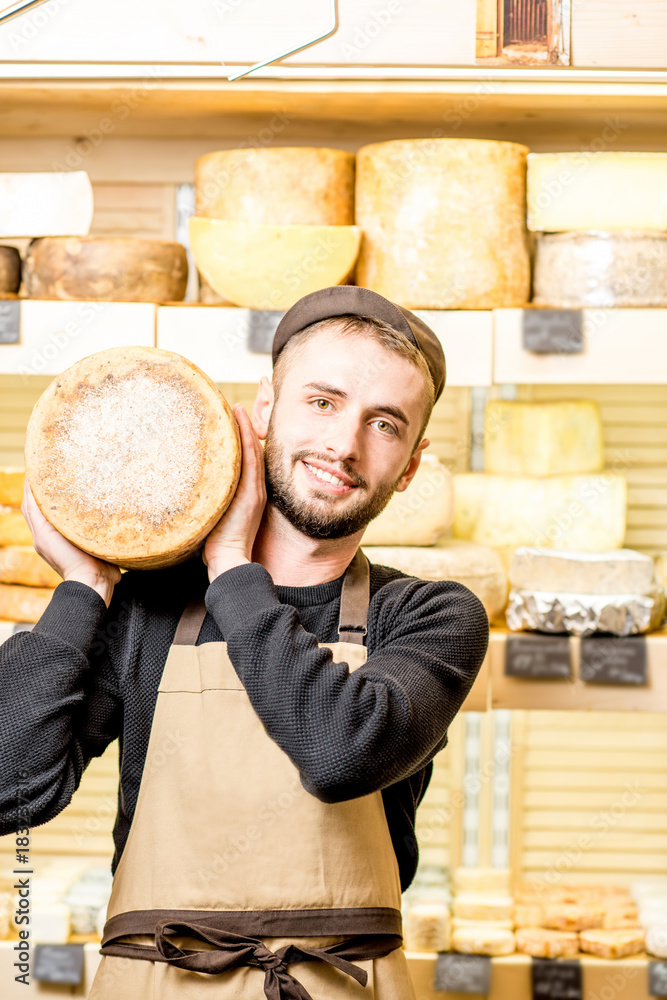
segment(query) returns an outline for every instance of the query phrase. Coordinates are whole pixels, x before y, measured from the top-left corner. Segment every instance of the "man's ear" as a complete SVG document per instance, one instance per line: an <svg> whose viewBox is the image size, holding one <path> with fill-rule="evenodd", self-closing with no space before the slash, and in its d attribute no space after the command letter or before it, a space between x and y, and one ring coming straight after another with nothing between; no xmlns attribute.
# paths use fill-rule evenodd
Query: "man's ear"
<svg viewBox="0 0 667 1000"><path fill-rule="evenodd" d="M400 492L405 491L413 478L420 464L422 452L430 445L430 440L424 438L417 447L403 475L395 488L395 492Z"/></svg>
<svg viewBox="0 0 667 1000"><path fill-rule="evenodd" d="M251 421L256 432L260 440L264 440L267 435L269 421L274 403L274 391L272 382L265 376L261 376L256 398L254 403L251 417Z"/></svg>

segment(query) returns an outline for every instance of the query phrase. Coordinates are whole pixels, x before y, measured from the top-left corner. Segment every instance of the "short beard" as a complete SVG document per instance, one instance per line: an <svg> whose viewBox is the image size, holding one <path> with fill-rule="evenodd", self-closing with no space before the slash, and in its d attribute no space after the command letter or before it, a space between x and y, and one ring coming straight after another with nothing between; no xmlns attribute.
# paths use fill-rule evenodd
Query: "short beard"
<svg viewBox="0 0 667 1000"><path fill-rule="evenodd" d="M318 459L312 451L304 450L296 452L288 459L285 449L277 442L270 422L265 443L265 473L267 493L267 502L277 510L299 531L310 538L331 540L347 537L364 529L387 505L403 473L393 483L381 482L372 495L353 504L342 512L336 510L336 499L328 494L320 493L321 502L306 500L296 495L293 485L292 471L298 462L308 458ZM345 463L340 462L341 470L361 489L367 489L367 482ZM323 509L323 504L328 501L330 510ZM329 462L328 458L322 456L321 461Z"/></svg>

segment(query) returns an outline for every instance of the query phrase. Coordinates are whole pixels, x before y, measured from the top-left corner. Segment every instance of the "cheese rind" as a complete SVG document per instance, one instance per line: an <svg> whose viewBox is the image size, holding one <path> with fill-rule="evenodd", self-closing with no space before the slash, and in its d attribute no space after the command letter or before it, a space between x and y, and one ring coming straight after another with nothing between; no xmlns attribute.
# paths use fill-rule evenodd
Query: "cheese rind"
<svg viewBox="0 0 667 1000"><path fill-rule="evenodd" d="M0 583L0 620L17 622L36 623L41 617L49 603L53 594L53 589L49 588L15 585Z"/></svg>
<svg viewBox="0 0 667 1000"><path fill-rule="evenodd" d="M625 533L627 487L625 477L614 473L543 477L505 476L481 473L463 473L454 475L455 513L452 533L458 538L497 548L517 548L521 546L556 548L568 551L602 551L621 547Z"/></svg>
<svg viewBox="0 0 667 1000"><path fill-rule="evenodd" d="M21 259L19 251L15 248L10 246L0 246L0 293L5 294L14 294L18 293L21 282Z"/></svg>
<svg viewBox="0 0 667 1000"><path fill-rule="evenodd" d="M356 273L357 282L408 308L459 309L487 309L524 304L529 296L530 271L525 218L525 146L509 142L449 138L396 140L362 147L357 154L356 221L365 234Z"/></svg>
<svg viewBox="0 0 667 1000"><path fill-rule="evenodd" d="M0 548L0 583L13 584L19 584L25 586L44 587L55 588L63 580L31 546L9 546Z"/></svg>
<svg viewBox="0 0 667 1000"><path fill-rule="evenodd" d="M577 934L534 927L523 927L515 930L516 948L517 952L541 958L566 958L577 957L579 950L579 940Z"/></svg>
<svg viewBox="0 0 667 1000"><path fill-rule="evenodd" d="M0 237L16 237L69 236L86 235L89 231L93 215L93 190L86 171L54 171L38 173L0 173Z"/></svg>
<svg viewBox="0 0 667 1000"><path fill-rule="evenodd" d="M367 527L363 537L363 544L377 546L432 546L451 526L454 514L452 475L448 470L434 455L424 454L416 473L405 491L394 494L385 508Z"/></svg>
<svg viewBox="0 0 667 1000"><path fill-rule="evenodd" d="M493 400L486 407L484 447L486 472L504 475L527 475L540 476L597 472L604 466L604 448L601 417L597 403L585 400L529 403L501 400Z"/></svg>
<svg viewBox="0 0 667 1000"><path fill-rule="evenodd" d="M515 950L515 941L514 934L509 930L479 926L478 928L456 929L452 934L452 950L462 953L487 955L492 956L500 956L512 954Z"/></svg>
<svg viewBox="0 0 667 1000"><path fill-rule="evenodd" d="M667 153L631 152L580 152L529 154L528 159L527 181L528 229L541 232L631 230L667 230Z"/></svg>
<svg viewBox="0 0 667 1000"><path fill-rule="evenodd" d="M303 296L317 290L344 283L353 269L359 250L361 231L355 226L302 226L256 225L193 217L189 221L191 248L199 270L214 291L229 301L247 308L270 310L286 310Z"/></svg>
<svg viewBox="0 0 667 1000"><path fill-rule="evenodd" d="M601 928L604 920L604 907L595 905L561 904L547 905L544 911L544 927L556 930L573 932Z"/></svg>
<svg viewBox="0 0 667 1000"><path fill-rule="evenodd" d="M565 592L588 594L649 594L655 587L654 563L650 556L627 549L591 553L563 552L556 550L522 547L515 551L510 568L509 579L512 586L518 589L527 590Z"/></svg>
<svg viewBox="0 0 667 1000"><path fill-rule="evenodd" d="M0 467L0 505L6 505L18 507L21 505L23 496L25 475L24 468L17 466L8 466L4 467Z"/></svg>
<svg viewBox="0 0 667 1000"><path fill-rule="evenodd" d="M616 959L643 952L645 943L643 930L637 929L626 929L624 930L583 930L579 936L581 951L608 959Z"/></svg>
<svg viewBox="0 0 667 1000"><path fill-rule="evenodd" d="M0 546L24 545L31 546L33 541L31 532L19 507L1 505L0 510Z"/></svg>

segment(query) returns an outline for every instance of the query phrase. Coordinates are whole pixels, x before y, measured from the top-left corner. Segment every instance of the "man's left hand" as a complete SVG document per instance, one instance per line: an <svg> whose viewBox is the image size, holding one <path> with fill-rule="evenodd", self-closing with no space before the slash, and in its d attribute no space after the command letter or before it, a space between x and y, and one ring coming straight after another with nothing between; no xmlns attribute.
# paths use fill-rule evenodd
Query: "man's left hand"
<svg viewBox="0 0 667 1000"><path fill-rule="evenodd" d="M239 425L242 448L242 471L238 487L231 503L206 540L203 555L204 562L208 566L209 582L231 568L251 562L253 546L266 503L263 448L246 411L242 406L236 405L233 409Z"/></svg>

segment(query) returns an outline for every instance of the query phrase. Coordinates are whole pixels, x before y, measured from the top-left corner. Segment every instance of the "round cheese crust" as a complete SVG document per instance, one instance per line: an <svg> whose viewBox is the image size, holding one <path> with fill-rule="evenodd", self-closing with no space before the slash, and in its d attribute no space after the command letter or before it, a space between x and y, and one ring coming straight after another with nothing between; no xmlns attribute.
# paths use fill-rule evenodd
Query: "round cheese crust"
<svg viewBox="0 0 667 1000"><path fill-rule="evenodd" d="M33 408L26 434L26 473L37 503L47 519L70 541L94 556L127 568L153 568L175 564L191 555L216 524L233 498L241 470L241 445L236 421L226 399L208 376L181 355L153 348L123 347L92 354L54 379Z"/></svg>
<svg viewBox="0 0 667 1000"><path fill-rule="evenodd" d="M18 293L21 281L21 259L19 251L15 247L1 245L0 248L0 293L5 294L14 294Z"/></svg>
<svg viewBox="0 0 667 1000"><path fill-rule="evenodd" d="M152 302L182 301L186 291L188 268L186 251L181 244L173 241L115 237L109 238L83 237L45 237L33 241L28 248L24 264L24 280L28 297L41 299Z"/></svg>

